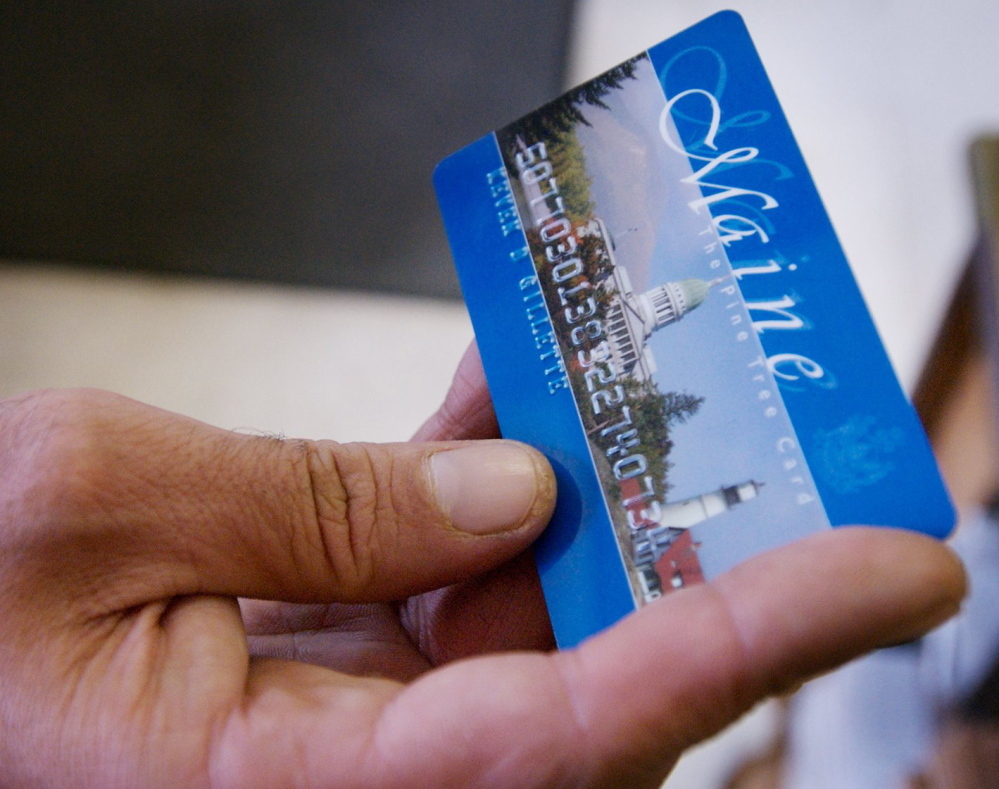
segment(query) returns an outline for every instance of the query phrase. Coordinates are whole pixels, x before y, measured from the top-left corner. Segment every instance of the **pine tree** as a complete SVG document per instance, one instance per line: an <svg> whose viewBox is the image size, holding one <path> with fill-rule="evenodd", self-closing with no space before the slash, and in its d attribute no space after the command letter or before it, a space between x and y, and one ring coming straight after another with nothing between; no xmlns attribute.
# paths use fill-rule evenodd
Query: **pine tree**
<svg viewBox="0 0 999 789"><path fill-rule="evenodd" d="M639 62L648 56L641 54L570 91L498 132L505 163L511 170L516 171L514 158L518 149L518 140L528 146L540 141L553 144L561 137L569 134L580 124L592 126L584 111L585 107L609 109L603 99L613 90L621 88L626 80L635 78Z"/></svg>
<svg viewBox="0 0 999 789"><path fill-rule="evenodd" d="M668 392L663 395L664 418L666 425L685 424L689 418L697 413L706 398L693 395L686 392Z"/></svg>

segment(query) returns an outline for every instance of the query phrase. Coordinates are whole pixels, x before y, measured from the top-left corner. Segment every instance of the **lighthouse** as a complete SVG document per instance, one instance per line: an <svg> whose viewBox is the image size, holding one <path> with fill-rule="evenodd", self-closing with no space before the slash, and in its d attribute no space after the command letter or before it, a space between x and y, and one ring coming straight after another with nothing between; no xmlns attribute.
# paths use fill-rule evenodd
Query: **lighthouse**
<svg viewBox="0 0 999 789"><path fill-rule="evenodd" d="M690 536L689 529L758 496L763 483L749 480L738 484L722 487L717 490L661 506L660 520L632 531L632 554L643 596L645 603L661 596L664 592L704 580L696 554L696 545Z"/></svg>
<svg viewBox="0 0 999 789"><path fill-rule="evenodd" d="M739 484L723 487L715 491L680 501L667 504L662 507L662 514L659 520L660 526L681 529L688 529L693 526L758 496L762 483L750 480Z"/></svg>

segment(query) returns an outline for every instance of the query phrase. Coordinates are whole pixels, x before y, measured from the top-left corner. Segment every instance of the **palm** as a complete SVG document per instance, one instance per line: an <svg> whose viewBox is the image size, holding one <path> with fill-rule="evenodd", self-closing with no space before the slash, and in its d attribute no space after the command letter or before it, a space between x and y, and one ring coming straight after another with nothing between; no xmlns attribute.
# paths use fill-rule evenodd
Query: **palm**
<svg viewBox="0 0 999 789"><path fill-rule="evenodd" d="M941 597L951 606L960 579L928 539L881 530L857 530L820 537L756 559L712 585L688 590L645 610L571 653L518 652L480 657L428 672L434 649L421 649L393 605L275 607L246 604L248 620L276 632L250 637L251 645L333 667L260 657L247 660L242 623L231 599L189 597L172 612L152 605L137 613L114 673L93 672L98 684L82 683L73 692L83 714L68 727L79 732L100 716L104 727L127 734L116 742L119 752L101 755L114 769L66 783L104 787L179 785L248 789L294 785L378 787L443 786L487 787L655 787L684 747L718 730L768 693L778 692L875 644L905 639L941 617ZM900 560L910 574L901 580L891 568ZM782 593L793 584L798 591L793 607ZM463 642L443 641L457 656ZM459 615L483 613L490 609L472 606ZM486 615L484 633L499 634Z"/></svg>
<svg viewBox="0 0 999 789"><path fill-rule="evenodd" d="M533 561L527 553L494 571L474 580L392 604L322 605L301 605L242 600L241 607L252 654L307 662L348 673L407 681L442 663L481 653L514 650L547 650L555 646Z"/></svg>

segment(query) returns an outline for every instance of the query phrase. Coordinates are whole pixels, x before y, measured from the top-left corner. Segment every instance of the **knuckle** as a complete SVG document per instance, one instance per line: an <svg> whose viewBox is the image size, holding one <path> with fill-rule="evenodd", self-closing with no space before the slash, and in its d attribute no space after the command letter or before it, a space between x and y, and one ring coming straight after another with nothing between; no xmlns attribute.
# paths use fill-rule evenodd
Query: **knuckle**
<svg viewBox="0 0 999 789"><path fill-rule="evenodd" d="M363 595L377 575L381 558L390 552L398 527L392 496L393 463L391 454L374 444L340 444L330 441L303 442L300 448L309 496L314 516L310 549L319 551L339 595L345 599Z"/></svg>
<svg viewBox="0 0 999 789"><path fill-rule="evenodd" d="M4 519L7 524L16 523L32 532L45 531L46 527L61 527L69 517L79 522L100 500L99 491L109 480L112 442L108 441L107 426L108 413L120 398L94 390L40 390L4 403L0 415L0 492L5 510L17 517ZM9 535L19 530L3 529Z"/></svg>

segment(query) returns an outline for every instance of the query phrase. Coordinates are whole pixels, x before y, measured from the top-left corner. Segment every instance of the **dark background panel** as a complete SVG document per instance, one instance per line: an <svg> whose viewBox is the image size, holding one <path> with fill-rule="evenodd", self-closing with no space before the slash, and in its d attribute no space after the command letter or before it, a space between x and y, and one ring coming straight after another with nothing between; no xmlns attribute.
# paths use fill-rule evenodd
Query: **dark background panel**
<svg viewBox="0 0 999 789"><path fill-rule="evenodd" d="M169 2L99 2L13 3L0 10L0 257L68 261L104 266L450 296L459 294L431 186L432 168L446 154L555 96L560 90L571 8L570 1L516 3L446 0L420 2L173 0Z"/></svg>

